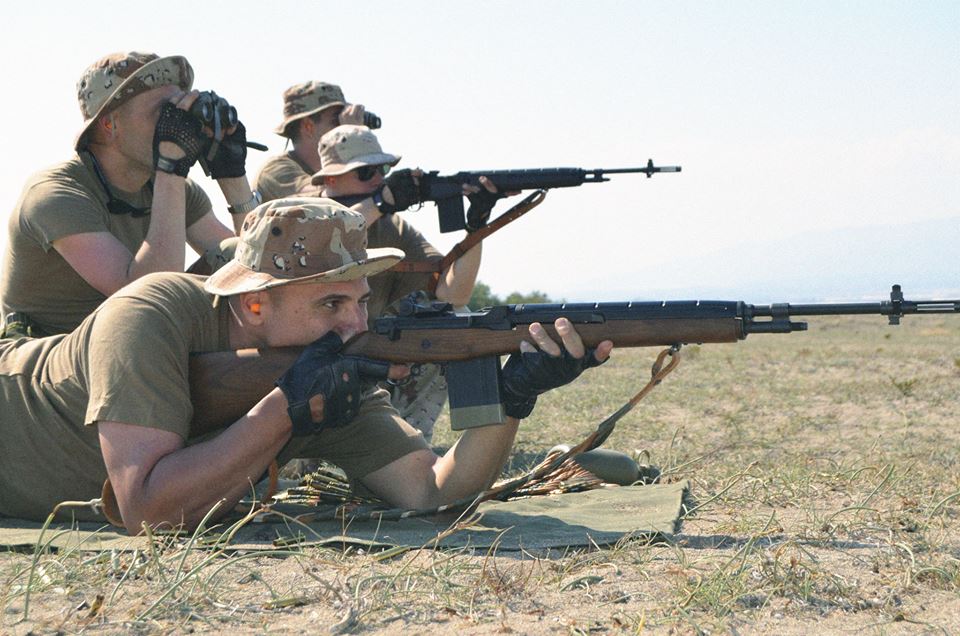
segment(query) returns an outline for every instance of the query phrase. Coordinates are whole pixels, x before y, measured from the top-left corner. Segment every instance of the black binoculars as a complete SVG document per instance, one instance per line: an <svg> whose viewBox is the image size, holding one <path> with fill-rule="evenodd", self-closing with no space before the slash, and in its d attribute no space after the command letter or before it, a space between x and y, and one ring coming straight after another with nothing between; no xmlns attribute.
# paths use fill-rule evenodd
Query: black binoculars
<svg viewBox="0 0 960 636"><path fill-rule="evenodd" d="M371 129L377 129L381 127L382 123L380 117L373 113L369 111L364 111L363 122L365 126Z"/></svg>
<svg viewBox="0 0 960 636"><path fill-rule="evenodd" d="M224 99L212 91L204 91L199 94L189 111L195 117L205 125L217 131L235 126L238 122L237 110Z"/></svg>

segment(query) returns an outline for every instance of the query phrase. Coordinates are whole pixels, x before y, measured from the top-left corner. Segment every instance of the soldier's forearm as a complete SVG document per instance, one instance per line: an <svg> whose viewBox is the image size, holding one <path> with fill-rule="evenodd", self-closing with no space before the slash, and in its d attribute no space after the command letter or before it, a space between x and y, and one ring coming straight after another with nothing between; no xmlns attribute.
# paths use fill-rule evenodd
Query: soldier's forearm
<svg viewBox="0 0 960 636"><path fill-rule="evenodd" d="M441 274L436 291L436 296L438 300L451 303L455 307L461 307L468 304L476 282L481 261L482 253L482 241L468 251Z"/></svg>
<svg viewBox="0 0 960 636"><path fill-rule="evenodd" d="M234 230L238 235L242 226L243 221L249 211L245 208L249 206L253 196L252 189L246 176L225 178L217 180L231 213L231 217Z"/></svg>
<svg viewBox="0 0 960 636"><path fill-rule="evenodd" d="M437 461L433 468L436 484L435 498L426 508L452 502L487 489L501 473L514 441L519 423L517 419L507 418L507 422L467 430L449 451Z"/></svg>
<svg viewBox="0 0 960 636"><path fill-rule="evenodd" d="M185 214L185 179L172 174L158 172L155 181L149 228L142 244L133 257L127 269L127 283L150 273L164 271L184 271L184 247L186 243Z"/></svg>
<svg viewBox="0 0 960 636"><path fill-rule="evenodd" d="M220 504L212 518L218 518L230 510L252 487L290 438L290 422L286 415L286 400L278 390L274 390L242 418L215 437L204 442L184 447L161 458L138 485L113 484L119 498L125 495L126 501L120 504L125 526L132 532L138 532L142 521L154 526L167 523L176 525L182 523L189 528L195 528L213 507Z"/></svg>

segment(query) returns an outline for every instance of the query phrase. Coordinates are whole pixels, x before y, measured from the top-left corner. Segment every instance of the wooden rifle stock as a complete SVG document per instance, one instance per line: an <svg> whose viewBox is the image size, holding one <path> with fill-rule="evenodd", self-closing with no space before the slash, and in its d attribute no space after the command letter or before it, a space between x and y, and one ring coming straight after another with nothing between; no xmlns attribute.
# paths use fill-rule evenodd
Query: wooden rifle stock
<svg viewBox="0 0 960 636"><path fill-rule="evenodd" d="M294 362L302 349L297 347L260 350L253 349L195 354L190 359L189 376L194 414L191 429L191 437L226 427L244 415L274 387L274 383ZM343 353L396 363L440 363L503 355L518 351L521 340L530 339L526 324L505 330L482 328L449 329L435 328L401 330L395 340L388 334L365 332L346 343ZM734 318L639 320L613 320L599 324L576 324L576 328L587 348L609 339L618 347L667 346L679 343L715 343L734 342L741 338L740 320ZM547 331L559 343L559 339L552 324L543 323Z"/></svg>

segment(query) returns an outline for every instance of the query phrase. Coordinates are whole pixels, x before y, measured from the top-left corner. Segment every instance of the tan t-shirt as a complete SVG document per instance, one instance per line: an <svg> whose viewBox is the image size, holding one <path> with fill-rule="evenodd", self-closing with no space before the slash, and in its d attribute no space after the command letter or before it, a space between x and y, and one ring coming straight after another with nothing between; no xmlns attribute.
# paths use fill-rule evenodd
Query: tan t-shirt
<svg viewBox="0 0 960 636"><path fill-rule="evenodd" d="M202 290L203 277L186 274L160 273L145 276L112 295L72 333L47 338L0 341L0 480L0 515L43 520L58 501L98 498L106 473L95 423L108 420L172 431L189 441L193 413L188 382L189 354L229 349L227 302L214 309L211 296ZM309 453L340 465L351 478L359 478L414 450L427 447L421 436L398 417L382 390L374 390L366 396L360 416L349 425L308 438L297 438L280 455ZM73 511L79 519L100 519L87 510Z"/></svg>
<svg viewBox="0 0 960 636"><path fill-rule="evenodd" d="M260 193L263 202L270 201L291 196L300 192L306 187L311 185L312 174L309 167L303 164L291 153L286 153L269 159L262 167L255 179L252 188Z"/></svg>
<svg viewBox="0 0 960 636"><path fill-rule="evenodd" d="M14 311L25 313L45 333L68 333L105 300L105 296L86 282L52 246L54 241L74 234L108 232L116 237L132 254L138 251L148 232L151 214L136 218L129 214L110 214L106 206L108 197L94 171L90 154L83 153L66 162L35 174L28 181L8 221L8 241L0 287L0 302L4 314ZM186 227L192 225L212 209L210 200L201 187L187 179L186 196ZM128 193L111 188L113 196L137 208L149 208L152 202L152 191L148 184L137 193Z"/></svg>
<svg viewBox="0 0 960 636"><path fill-rule="evenodd" d="M405 252L406 261L441 260L442 255L419 231L396 214L383 216L368 229L368 247L374 248L387 247L399 248ZM369 320L371 327L375 318L381 316L393 303L414 291L427 290L432 275L427 273L386 271L368 279L371 290L371 298L368 306Z"/></svg>

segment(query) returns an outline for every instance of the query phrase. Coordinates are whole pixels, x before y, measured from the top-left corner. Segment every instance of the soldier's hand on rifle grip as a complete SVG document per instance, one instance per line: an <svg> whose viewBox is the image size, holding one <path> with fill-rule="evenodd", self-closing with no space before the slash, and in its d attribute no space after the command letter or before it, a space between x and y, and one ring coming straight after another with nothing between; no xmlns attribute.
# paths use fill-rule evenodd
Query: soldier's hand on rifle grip
<svg viewBox="0 0 960 636"><path fill-rule="evenodd" d="M479 179L484 188L463 184L464 194L470 202L470 206L467 211L465 227L467 232L473 232L487 225L493 208L498 200L505 197L519 194L519 192L499 192L495 184L485 176L481 176Z"/></svg>
<svg viewBox="0 0 960 636"><path fill-rule="evenodd" d="M533 323L528 327L529 334L536 346L525 340L520 343L521 353L511 355L501 372L500 392L506 415L519 419L527 417L535 406L537 396L549 390L566 384L577 378L585 369L600 365L607 360L614 344L608 340L601 342L596 349L586 349L572 324L566 318L560 318L553 324L561 338L562 347L552 340L540 323Z"/></svg>
<svg viewBox="0 0 960 636"><path fill-rule="evenodd" d="M420 169L404 169L391 172L384 180L384 184L380 193L381 200L376 205L382 214L388 214L405 210L411 206L423 202L420 186L420 178L423 174Z"/></svg>
<svg viewBox="0 0 960 636"><path fill-rule="evenodd" d="M293 437L319 433L326 428L348 425L359 413L363 393L378 381L386 379L393 374L388 363L339 354L344 342L335 332L330 332L307 346L292 366L276 383L287 399Z"/></svg>

